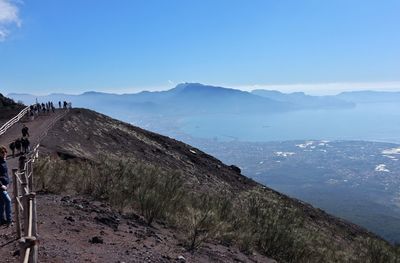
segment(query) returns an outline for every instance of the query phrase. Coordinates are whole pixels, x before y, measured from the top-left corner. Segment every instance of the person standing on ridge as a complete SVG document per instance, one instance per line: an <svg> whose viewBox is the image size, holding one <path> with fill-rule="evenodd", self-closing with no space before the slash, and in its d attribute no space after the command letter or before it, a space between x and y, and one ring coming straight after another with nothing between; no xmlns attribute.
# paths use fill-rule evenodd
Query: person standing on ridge
<svg viewBox="0 0 400 263"><path fill-rule="evenodd" d="M21 139L22 149L23 153L26 154L31 150L29 150L30 142L27 137L25 137Z"/></svg>
<svg viewBox="0 0 400 263"><path fill-rule="evenodd" d="M11 211L11 199L9 195L8 194L7 190L9 182L8 169L6 161L7 150L5 146L0 146L0 225L5 225L9 226L12 224ZM5 213L5 218L4 216Z"/></svg>
<svg viewBox="0 0 400 263"><path fill-rule="evenodd" d="M22 133L22 137L29 137L29 128L24 125L23 126L23 127L21 131Z"/></svg>

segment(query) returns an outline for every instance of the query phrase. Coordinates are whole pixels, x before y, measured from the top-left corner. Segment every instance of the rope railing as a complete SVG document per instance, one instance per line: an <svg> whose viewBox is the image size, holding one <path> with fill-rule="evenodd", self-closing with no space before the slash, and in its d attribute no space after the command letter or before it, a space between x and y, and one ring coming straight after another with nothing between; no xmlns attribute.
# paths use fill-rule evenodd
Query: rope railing
<svg viewBox="0 0 400 263"><path fill-rule="evenodd" d="M27 106L27 107L23 109L20 113L13 118L11 119L1 127L0 128L0 136L5 133L8 129L21 119L28 111L30 107L31 106Z"/></svg>
<svg viewBox="0 0 400 263"><path fill-rule="evenodd" d="M13 169L14 193L15 220L17 233L17 237L19 240L20 248L21 262L26 263L36 263L38 254L38 242L37 225L36 202L36 195L33 191L33 164L38 157L39 145L38 143L29 155L27 159L20 159L19 169Z"/></svg>

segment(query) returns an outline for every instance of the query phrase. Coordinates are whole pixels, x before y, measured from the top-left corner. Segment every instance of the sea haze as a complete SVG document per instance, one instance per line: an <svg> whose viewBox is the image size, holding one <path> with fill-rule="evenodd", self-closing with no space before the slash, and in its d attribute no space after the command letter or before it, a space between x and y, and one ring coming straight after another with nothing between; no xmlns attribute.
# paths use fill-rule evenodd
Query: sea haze
<svg viewBox="0 0 400 263"><path fill-rule="evenodd" d="M183 132L195 137L216 139L224 141L235 139L240 141L259 142L294 140L308 140L312 139L327 140L357 140L391 142L400 143L400 103L389 102L385 103L358 103L354 108L334 109L310 109L266 114L221 114L188 116L181 119L181 128Z"/></svg>

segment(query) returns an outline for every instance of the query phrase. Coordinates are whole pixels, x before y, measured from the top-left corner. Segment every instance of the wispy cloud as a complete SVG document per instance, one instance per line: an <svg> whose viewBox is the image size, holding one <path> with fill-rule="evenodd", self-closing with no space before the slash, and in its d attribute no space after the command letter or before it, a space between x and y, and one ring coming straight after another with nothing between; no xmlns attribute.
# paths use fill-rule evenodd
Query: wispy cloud
<svg viewBox="0 0 400 263"><path fill-rule="evenodd" d="M15 26L20 27L21 25L21 20L19 17L19 10L17 4L16 6L17 1L5 0L0 0L0 41L4 41L8 36L10 31L10 27Z"/></svg>

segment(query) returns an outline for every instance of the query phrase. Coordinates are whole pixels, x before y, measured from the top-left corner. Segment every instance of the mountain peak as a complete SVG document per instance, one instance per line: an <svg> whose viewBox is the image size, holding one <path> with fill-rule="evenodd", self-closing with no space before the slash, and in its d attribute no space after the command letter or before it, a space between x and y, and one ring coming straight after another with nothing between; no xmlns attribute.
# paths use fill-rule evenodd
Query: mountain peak
<svg viewBox="0 0 400 263"><path fill-rule="evenodd" d="M205 85L200 83L180 83L182 84L178 84L173 90L180 91L197 90L212 89L225 89L223 88L209 85Z"/></svg>
<svg viewBox="0 0 400 263"><path fill-rule="evenodd" d="M88 91L81 94L85 96L94 95L101 95L108 94L108 93L93 91Z"/></svg>

